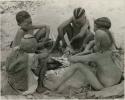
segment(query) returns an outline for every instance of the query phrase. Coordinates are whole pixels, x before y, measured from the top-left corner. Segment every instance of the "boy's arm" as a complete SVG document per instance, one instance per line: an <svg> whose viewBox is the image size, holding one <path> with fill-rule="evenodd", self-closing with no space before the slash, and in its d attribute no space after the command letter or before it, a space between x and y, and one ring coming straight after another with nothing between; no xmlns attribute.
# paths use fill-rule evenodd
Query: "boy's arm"
<svg viewBox="0 0 125 100"><path fill-rule="evenodd" d="M71 63L82 63L91 62L89 61L95 62L97 58L97 54L96 53L92 53L92 54L85 55L81 56L80 54L80 56L76 56L76 55L70 57L69 60Z"/></svg>
<svg viewBox="0 0 125 100"><path fill-rule="evenodd" d="M95 40L91 41L90 42L86 47L84 51L88 51L89 50L93 47L94 47L95 43Z"/></svg>
<svg viewBox="0 0 125 100"><path fill-rule="evenodd" d="M87 51L85 51L75 54L75 56L81 56L93 53L89 50Z"/></svg>
<svg viewBox="0 0 125 100"><path fill-rule="evenodd" d="M90 50L93 46L95 42L94 39L94 35L93 34L89 34L84 40L82 45L80 49L80 51L83 51L85 49L86 50Z"/></svg>
<svg viewBox="0 0 125 100"><path fill-rule="evenodd" d="M19 29L17 32L13 42L12 47L15 47L19 45L21 41L21 40L25 34L23 31L24 30Z"/></svg>
<svg viewBox="0 0 125 100"><path fill-rule="evenodd" d="M45 40L49 39L50 29L50 27L46 25L45 27L46 29L46 35L44 39Z"/></svg>
<svg viewBox="0 0 125 100"><path fill-rule="evenodd" d="M65 44L67 44L64 38L65 32L65 30L64 30L66 26L70 24L72 21L72 16L71 18L62 23L58 28L58 35L55 43L50 51L50 52L54 52L53 51L57 46L60 41L61 39L65 47Z"/></svg>
<svg viewBox="0 0 125 100"><path fill-rule="evenodd" d="M62 39L62 42L66 43L64 38L65 32L64 33L64 28L72 22L72 16L71 18L62 23L58 28L58 33L60 37L58 37Z"/></svg>
<svg viewBox="0 0 125 100"><path fill-rule="evenodd" d="M114 36L114 33L112 31L111 34L110 34L113 40L112 40L114 45L116 49L120 49L119 48L116 43Z"/></svg>

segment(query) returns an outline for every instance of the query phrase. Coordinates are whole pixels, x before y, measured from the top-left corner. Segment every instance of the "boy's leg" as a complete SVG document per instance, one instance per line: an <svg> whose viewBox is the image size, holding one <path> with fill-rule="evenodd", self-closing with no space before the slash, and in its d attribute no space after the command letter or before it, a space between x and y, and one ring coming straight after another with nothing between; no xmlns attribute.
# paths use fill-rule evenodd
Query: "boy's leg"
<svg viewBox="0 0 125 100"><path fill-rule="evenodd" d="M66 80L67 82L68 80L69 79L74 75L77 70L76 71L77 65L75 64L69 68L64 74L63 77L62 76L56 88L54 89L57 90L64 84L65 84Z"/></svg>
<svg viewBox="0 0 125 100"><path fill-rule="evenodd" d="M47 69L47 59L45 59L43 63L43 61L39 61L41 68L40 69L38 81L38 86L36 90L38 93L43 92L47 89L44 87L43 80L44 80ZM43 60L43 59L42 58L42 60Z"/></svg>
<svg viewBox="0 0 125 100"><path fill-rule="evenodd" d="M78 66L77 69L79 71L85 76L91 86L96 89L99 90L105 87L103 87L103 86L99 81L96 76L89 68L89 66L84 64L78 63L77 66Z"/></svg>
<svg viewBox="0 0 125 100"><path fill-rule="evenodd" d="M51 50L51 52L54 52L54 50L57 50L59 46L59 43L61 39L59 35L60 34L58 34L57 38Z"/></svg>
<svg viewBox="0 0 125 100"><path fill-rule="evenodd" d="M51 52L54 52L54 50L58 50L60 48L58 48L60 44L60 40L61 41L63 37L61 35L59 31L58 30L58 35L54 44L51 50ZM65 34L64 32L63 30L63 34ZM64 36L65 35L63 35L63 36Z"/></svg>
<svg viewBox="0 0 125 100"><path fill-rule="evenodd" d="M87 65L78 63L73 65L72 65L68 71L64 73L63 79L62 77L60 82L59 80L59 84L55 90L57 90L70 78L74 75L76 71L82 72L81 73L85 76L86 76L87 79L89 83L90 84L96 89L98 90L103 88L103 87L100 82L99 82L97 78L94 74L89 68Z"/></svg>

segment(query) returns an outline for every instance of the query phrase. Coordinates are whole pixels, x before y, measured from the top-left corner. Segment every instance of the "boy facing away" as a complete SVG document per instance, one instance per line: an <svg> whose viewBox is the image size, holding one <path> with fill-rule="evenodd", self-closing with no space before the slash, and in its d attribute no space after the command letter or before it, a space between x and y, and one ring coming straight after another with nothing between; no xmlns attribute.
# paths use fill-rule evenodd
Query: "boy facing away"
<svg viewBox="0 0 125 100"><path fill-rule="evenodd" d="M39 64L39 60L44 62L47 57L47 53L35 54L35 52L37 48L37 41L32 35L28 34L21 39L19 46L18 44L18 48L14 48L8 57L7 60L6 70L8 79L8 87L5 87L8 89L13 90L14 93L18 94L22 94L26 95L27 94L32 93L40 89L40 90L44 91L45 89L42 82L44 78L44 73L45 75L46 70L45 70L47 66L45 65L46 61L44 64L42 63L39 74L37 75L35 74L33 70L37 69ZM38 80L37 81L36 76L38 76ZM4 92L10 92L9 90L7 91ZM38 75L41 74L43 75ZM12 93L8 93L10 94Z"/></svg>

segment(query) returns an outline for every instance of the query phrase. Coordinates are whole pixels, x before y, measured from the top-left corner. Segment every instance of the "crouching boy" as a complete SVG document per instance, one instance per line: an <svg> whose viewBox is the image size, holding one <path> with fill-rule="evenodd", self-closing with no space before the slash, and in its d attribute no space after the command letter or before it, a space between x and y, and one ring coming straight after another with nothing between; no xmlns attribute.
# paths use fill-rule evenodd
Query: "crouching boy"
<svg viewBox="0 0 125 100"><path fill-rule="evenodd" d="M22 38L20 43L19 46L15 47L7 59L7 66L6 70L8 79L8 83L10 87L18 93L25 94L30 94L36 91L37 85L38 85L37 78L33 72L32 71L32 70L37 68L38 64L38 60L40 58L38 58L39 56L35 54L36 48L37 50L37 45L38 45L36 40L33 35L28 34L23 37L25 38ZM43 55L42 57L44 58Z"/></svg>

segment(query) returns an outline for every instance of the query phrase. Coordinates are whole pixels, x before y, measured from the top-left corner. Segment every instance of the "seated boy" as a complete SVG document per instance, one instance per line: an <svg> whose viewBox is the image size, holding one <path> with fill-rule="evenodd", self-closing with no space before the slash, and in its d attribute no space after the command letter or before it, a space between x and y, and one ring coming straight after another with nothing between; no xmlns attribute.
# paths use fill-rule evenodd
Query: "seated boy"
<svg viewBox="0 0 125 100"><path fill-rule="evenodd" d="M87 18L86 19L85 10L81 8L76 8L75 10L74 8L73 17L70 18L63 23L58 27L58 35L55 43L53 47L52 48L51 52L52 52L59 47L59 42L62 41L62 44L65 49L67 45L67 44L65 40L64 35L67 34L69 41L70 42L68 46L74 50L75 51L80 51L85 48L86 44L90 41L94 39L94 35L91 33L90 28L89 22Z"/></svg>
<svg viewBox="0 0 125 100"><path fill-rule="evenodd" d="M85 76L89 83L94 89L99 90L103 88L112 86L119 83L122 75L122 73L120 69L120 67L115 61L114 57L116 53L112 51L111 47L112 49L113 42L110 38L106 31L99 29L98 29L95 24L95 40L96 52L88 55L78 56L72 56L69 60L71 63L71 68L65 73L63 78L62 78L60 82L59 80L59 84L56 88L57 91L63 83L64 84L68 79L74 75L74 73L78 71ZM92 71L91 66L89 67L88 63L95 63L96 65L96 73Z"/></svg>
<svg viewBox="0 0 125 100"><path fill-rule="evenodd" d="M23 36L25 37L21 39L20 43L17 48L14 48L11 53L7 59L7 68L6 68L8 79L9 86L13 89L18 93L25 94L32 93L36 91L36 87L37 88L42 84L43 86L43 83L39 84L39 80L41 77L41 75L38 75L39 79L38 77L38 82L37 81L35 77L35 73L34 75L33 70L37 68L39 63L38 64L38 60L44 60L47 56L47 54L35 54L35 52L37 48L37 42L33 35L27 34ZM44 68L44 69L46 68L43 64L40 69L40 71ZM46 70L44 72L39 72L43 74ZM37 84L37 82L38 83L38 87Z"/></svg>
<svg viewBox="0 0 125 100"><path fill-rule="evenodd" d="M20 28L19 28L12 44L12 47L18 46L19 45L21 40L25 34L30 34L34 35L37 40L38 44L38 48L40 48L44 47L45 44L48 43L49 39L50 30L49 26L45 25L34 25L33 26L31 17L29 13L25 11L21 11L16 14L16 18L17 24L18 24ZM37 31L36 33L34 32L36 29Z"/></svg>

